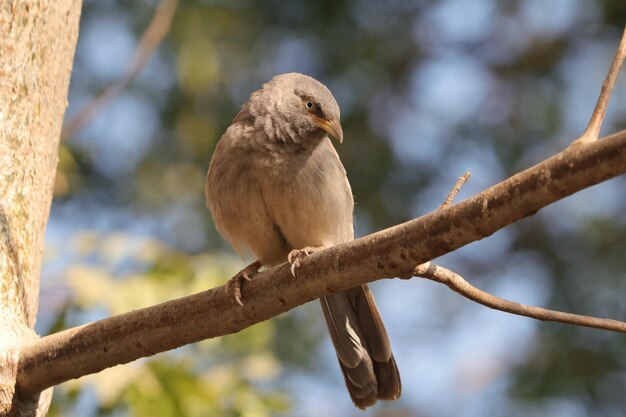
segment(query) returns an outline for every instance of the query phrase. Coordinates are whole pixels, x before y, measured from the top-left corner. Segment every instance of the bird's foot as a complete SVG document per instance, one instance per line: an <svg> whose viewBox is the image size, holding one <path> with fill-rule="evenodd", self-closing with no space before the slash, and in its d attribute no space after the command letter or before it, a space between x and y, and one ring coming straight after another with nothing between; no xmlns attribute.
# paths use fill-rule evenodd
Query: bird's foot
<svg viewBox="0 0 626 417"><path fill-rule="evenodd" d="M228 294L233 294L236 302L243 308L243 303L241 297L241 287L245 281L251 281L252 276L256 274L259 270L262 265L260 261L257 260L244 268L228 281L225 287Z"/></svg>
<svg viewBox="0 0 626 417"><path fill-rule="evenodd" d="M295 249L291 251L288 255L288 262L291 266L291 273L293 277L296 277L296 271L300 266L302 260L309 256L313 253L320 251L324 249L324 247L312 247L308 246L301 249Z"/></svg>

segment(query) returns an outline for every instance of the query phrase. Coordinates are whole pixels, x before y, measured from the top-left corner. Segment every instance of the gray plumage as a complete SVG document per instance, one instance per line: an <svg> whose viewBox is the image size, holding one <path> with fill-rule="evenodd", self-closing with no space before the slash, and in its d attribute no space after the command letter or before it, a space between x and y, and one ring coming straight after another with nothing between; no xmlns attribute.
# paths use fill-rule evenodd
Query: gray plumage
<svg viewBox="0 0 626 417"><path fill-rule="evenodd" d="M344 137L339 124L340 110L330 91L315 79L301 74L291 73L276 76L250 97L220 140L211 161L205 186L207 201L217 229L239 252L251 251L264 266L283 264L293 249L328 247L353 239L353 198L345 170L328 136L332 135L341 141ZM321 298L322 308L348 389L355 406L362 408L372 405L379 399L397 399L401 390L400 379L385 328L369 288L363 285L341 293Z"/></svg>

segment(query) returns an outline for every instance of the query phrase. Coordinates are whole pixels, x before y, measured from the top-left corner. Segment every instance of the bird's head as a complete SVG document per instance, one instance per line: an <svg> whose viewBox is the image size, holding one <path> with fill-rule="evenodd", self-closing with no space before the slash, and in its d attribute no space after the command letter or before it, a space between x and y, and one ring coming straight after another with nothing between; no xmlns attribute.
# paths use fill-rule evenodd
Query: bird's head
<svg viewBox="0 0 626 417"><path fill-rule="evenodd" d="M323 84L309 76L297 73L288 73L275 76L251 97L251 104L256 113L272 120L272 127L277 135L288 136L296 142L300 142L323 137L327 134L335 138L341 143L343 139L343 133L340 123L340 112L339 107L331 92Z"/></svg>

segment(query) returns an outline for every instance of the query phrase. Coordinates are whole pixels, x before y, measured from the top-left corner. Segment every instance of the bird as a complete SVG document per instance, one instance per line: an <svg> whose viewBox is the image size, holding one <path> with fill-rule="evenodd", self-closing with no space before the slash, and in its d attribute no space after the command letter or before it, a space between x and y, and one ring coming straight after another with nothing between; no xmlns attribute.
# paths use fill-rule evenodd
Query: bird
<svg viewBox="0 0 626 417"><path fill-rule="evenodd" d="M331 141L331 137L342 143L343 139L339 106L328 88L312 77L298 73L287 73L275 76L251 94L217 144L209 165L205 186L207 206L211 212L217 230L238 253L252 252L257 260L245 268L229 282L234 289L235 299L242 306L240 287L263 267L270 267L289 262L294 276L300 260L312 253L354 239L353 212L354 200L346 172ZM388 335L373 296L367 285L360 285L342 292L320 297L322 310L348 391L355 406L361 409L374 405L378 399L395 400L401 396L400 375L392 352Z"/></svg>

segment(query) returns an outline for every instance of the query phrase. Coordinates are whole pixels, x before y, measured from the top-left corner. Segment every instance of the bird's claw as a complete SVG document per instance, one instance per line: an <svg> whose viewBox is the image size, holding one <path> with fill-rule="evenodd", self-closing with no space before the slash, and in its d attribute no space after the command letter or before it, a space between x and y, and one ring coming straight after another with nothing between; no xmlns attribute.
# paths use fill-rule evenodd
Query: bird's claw
<svg viewBox="0 0 626 417"><path fill-rule="evenodd" d="M241 274L242 278L249 282L253 280L252 279L250 275L251 271L250 273L249 271L245 269L241 271ZM253 274L259 271L255 271L251 273Z"/></svg>
<svg viewBox="0 0 626 417"><path fill-rule="evenodd" d="M288 255L288 262L290 266L291 273L293 277L296 277L296 271L301 265L301 261L312 254L318 251L323 249L323 247L304 247L306 248L292 250Z"/></svg>
<svg viewBox="0 0 626 417"><path fill-rule="evenodd" d="M230 279L227 283L225 287L227 294L232 294L234 297L236 302L242 307L244 305L242 301L241 290L244 281L252 281L252 276L257 273L262 264L258 261L255 262L247 266Z"/></svg>
<svg viewBox="0 0 626 417"><path fill-rule="evenodd" d="M294 278L296 277L296 269L299 268L301 263L299 258L295 258L290 261L290 269L291 273Z"/></svg>

